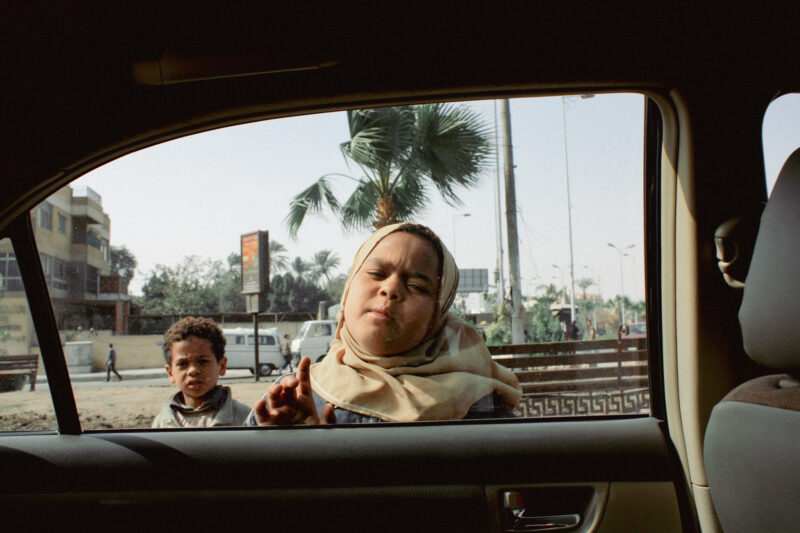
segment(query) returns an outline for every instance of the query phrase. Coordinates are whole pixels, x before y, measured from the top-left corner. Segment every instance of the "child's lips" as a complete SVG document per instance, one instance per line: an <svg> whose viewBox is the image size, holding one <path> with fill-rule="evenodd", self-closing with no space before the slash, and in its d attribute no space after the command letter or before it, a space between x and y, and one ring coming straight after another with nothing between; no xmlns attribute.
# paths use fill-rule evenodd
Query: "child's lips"
<svg viewBox="0 0 800 533"><path fill-rule="evenodd" d="M368 310L368 314L374 319L381 321L388 321L393 319L393 318L388 308L373 308Z"/></svg>

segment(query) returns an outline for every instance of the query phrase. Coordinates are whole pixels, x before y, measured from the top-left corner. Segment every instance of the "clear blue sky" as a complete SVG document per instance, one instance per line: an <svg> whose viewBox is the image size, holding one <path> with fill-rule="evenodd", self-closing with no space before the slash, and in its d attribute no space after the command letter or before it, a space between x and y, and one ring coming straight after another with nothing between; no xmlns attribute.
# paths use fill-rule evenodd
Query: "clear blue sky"
<svg viewBox="0 0 800 533"><path fill-rule="evenodd" d="M131 288L136 294L148 271L158 264L174 265L190 254L222 261L232 252L238 252L240 234L263 229L289 249L290 258L299 256L307 260L320 249L334 249L342 259L341 272L345 273L357 248L368 232L344 234L333 216L308 218L295 241L289 237L284 223L290 198L324 174L339 173L358 176L358 168L348 167L337 146L348 138L345 113L326 114L273 120L199 134L146 149L117 160L82 177L74 186L88 185L102 196L104 208L111 218L111 245L129 247L140 264ZM575 278L590 277L598 283L589 290L610 297L620 292L620 257L607 243L633 247L623 261L625 292L632 299L643 299L642 144L643 99L639 94L599 95L590 99L567 97L565 109L573 231ZM511 103L523 291L528 294L544 283L562 284L561 268L568 268L569 258L561 97L514 99ZM490 278L496 264L495 166L492 160L479 187L460 193L465 205L455 208L446 205L432 189L430 206L418 221L430 226L454 252L460 268L489 268ZM767 176L776 175L783 160L800 142L800 137L791 127L800 117L800 101L793 96L775 103L766 116L765 126L777 140L767 152ZM494 119L494 101L469 103L491 124ZM342 196L353 189L353 181L341 178L337 183Z"/></svg>

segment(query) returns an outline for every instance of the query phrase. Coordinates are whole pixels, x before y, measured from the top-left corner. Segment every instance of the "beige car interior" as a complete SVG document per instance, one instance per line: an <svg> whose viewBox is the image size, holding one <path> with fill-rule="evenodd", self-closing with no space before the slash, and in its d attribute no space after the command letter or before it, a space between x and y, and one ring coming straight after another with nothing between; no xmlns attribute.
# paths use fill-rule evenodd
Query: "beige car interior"
<svg viewBox="0 0 800 533"><path fill-rule="evenodd" d="M756 362L779 373L760 377L743 383L729 393L714 407L706 432L704 455L711 496L723 529L728 532L773 531L792 531L800 521L800 507L796 504L800 489L800 458L796 452L800 439L800 342L797 325L800 318L800 286L797 282L800 266L800 150L793 153L784 165L762 216L753 257L745 283L743 301L739 314L746 353Z"/></svg>

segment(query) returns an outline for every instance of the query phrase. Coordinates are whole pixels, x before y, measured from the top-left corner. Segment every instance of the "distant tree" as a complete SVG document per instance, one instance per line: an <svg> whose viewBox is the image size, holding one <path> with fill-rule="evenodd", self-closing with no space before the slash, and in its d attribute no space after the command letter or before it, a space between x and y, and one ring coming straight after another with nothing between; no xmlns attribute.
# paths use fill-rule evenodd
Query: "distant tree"
<svg viewBox="0 0 800 533"><path fill-rule="evenodd" d="M144 315L191 314L216 313L220 311L220 307L228 307L221 302L227 301L236 283L235 271L225 267L221 261L213 261L195 256L189 256L181 263L175 266L157 265L149 274L142 287L142 296L136 299ZM223 290L222 285L228 288Z"/></svg>
<svg viewBox="0 0 800 533"><path fill-rule="evenodd" d="M639 301L631 302L629 308L628 308L626 303L626 312L631 315L631 321L636 322L641 322L645 321L646 309L646 305L645 301Z"/></svg>
<svg viewBox="0 0 800 533"><path fill-rule="evenodd" d="M621 322L622 318L622 305L623 301L626 309L626 318L629 322L628 311L631 307L631 301L626 297L621 297L620 295L616 295L613 299L607 300L604 305L608 308L615 309L618 313L618 322Z"/></svg>
<svg viewBox="0 0 800 533"><path fill-rule="evenodd" d="M292 261L290 265L290 269L294 275L297 279L305 279L309 278L312 274L313 268L312 264L308 263L298 256Z"/></svg>
<svg viewBox="0 0 800 533"><path fill-rule="evenodd" d="M340 258L331 250L321 250L314 255L312 259L312 268L318 278L326 284L330 281L331 277L332 271L340 265Z"/></svg>
<svg viewBox="0 0 800 533"><path fill-rule="evenodd" d="M484 331L486 335L486 341L488 345L499 345L511 343L510 310L509 304L501 300L500 305L493 306L495 317L495 321L487 326Z"/></svg>
<svg viewBox="0 0 800 533"><path fill-rule="evenodd" d="M344 227L349 229L384 226L397 221L413 219L425 206L430 196L428 188L435 187L446 202L452 205L461 205L456 193L456 187L469 187L476 184L492 151L489 126L476 113L466 107L440 103L351 110L347 112L350 139L339 146L347 161L354 162L364 175L358 177L344 176L357 182L355 190L343 204L335 197L330 181L332 174L320 177L316 182L293 198L287 219L290 235L295 236L308 213L318 213L327 208L339 216Z"/></svg>
<svg viewBox="0 0 800 533"><path fill-rule="evenodd" d="M287 250L285 246L279 242L271 239L269 244L270 262L270 274L273 275L286 271L289 267L289 260L287 254Z"/></svg>
<svg viewBox="0 0 800 533"><path fill-rule="evenodd" d="M233 313L246 311L245 299L241 292L242 279L241 276L241 255L237 253L232 253L227 257L228 270L220 271L213 285L213 290L217 299L217 308L219 313Z"/></svg>
<svg viewBox="0 0 800 533"><path fill-rule="evenodd" d="M586 302L586 290L590 287L595 284L594 280L590 278L582 278L577 281L577 284L582 291L582 299Z"/></svg>
<svg viewBox="0 0 800 533"><path fill-rule="evenodd" d="M539 298L531 309L531 318L527 328L529 342L542 343L563 340L563 333L559 321L552 313L550 306L557 301L557 292L549 291Z"/></svg>
<svg viewBox="0 0 800 533"><path fill-rule="evenodd" d="M540 285L537 287L537 291L542 291L543 293L542 298L549 299L552 303L560 301L565 295L564 289L559 289L553 283L545 285Z"/></svg>
<svg viewBox="0 0 800 533"><path fill-rule="evenodd" d="M137 263L135 256L124 246L119 247L111 246L110 251L111 268L110 272L112 276L120 276L122 292L127 294L130 282L134 276Z"/></svg>
<svg viewBox="0 0 800 533"><path fill-rule="evenodd" d="M579 307L584 317L588 317L591 313L595 306L595 302L591 299L587 299L587 295L586 290L590 287L595 284L594 280L590 278L581 278L577 283L579 287L582 291L582 297L579 303Z"/></svg>
<svg viewBox="0 0 800 533"><path fill-rule="evenodd" d="M340 302L343 293L347 278L346 274L340 274L330 279L326 284L326 290L332 299L330 301L335 304Z"/></svg>
<svg viewBox="0 0 800 533"><path fill-rule="evenodd" d="M235 252L228 255L227 260L228 266L230 270L235 270L239 272L239 275L241 275L241 254Z"/></svg>
<svg viewBox="0 0 800 533"><path fill-rule="evenodd" d="M270 291L267 296L267 312L277 313L282 312L317 312L319 301L330 301L331 297L328 293L307 280L294 278L290 273L276 276L272 280Z"/></svg>

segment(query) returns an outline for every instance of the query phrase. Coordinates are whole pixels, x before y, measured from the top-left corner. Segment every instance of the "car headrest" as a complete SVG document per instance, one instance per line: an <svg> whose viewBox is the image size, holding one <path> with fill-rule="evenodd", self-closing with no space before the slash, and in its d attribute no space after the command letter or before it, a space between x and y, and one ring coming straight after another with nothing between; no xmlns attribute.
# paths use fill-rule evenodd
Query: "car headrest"
<svg viewBox="0 0 800 533"><path fill-rule="evenodd" d="M800 148L788 158L781 171L762 215L752 259L745 284L743 300L739 313L739 318L742 329L745 350L752 359L765 366L794 373L800 370Z"/></svg>

